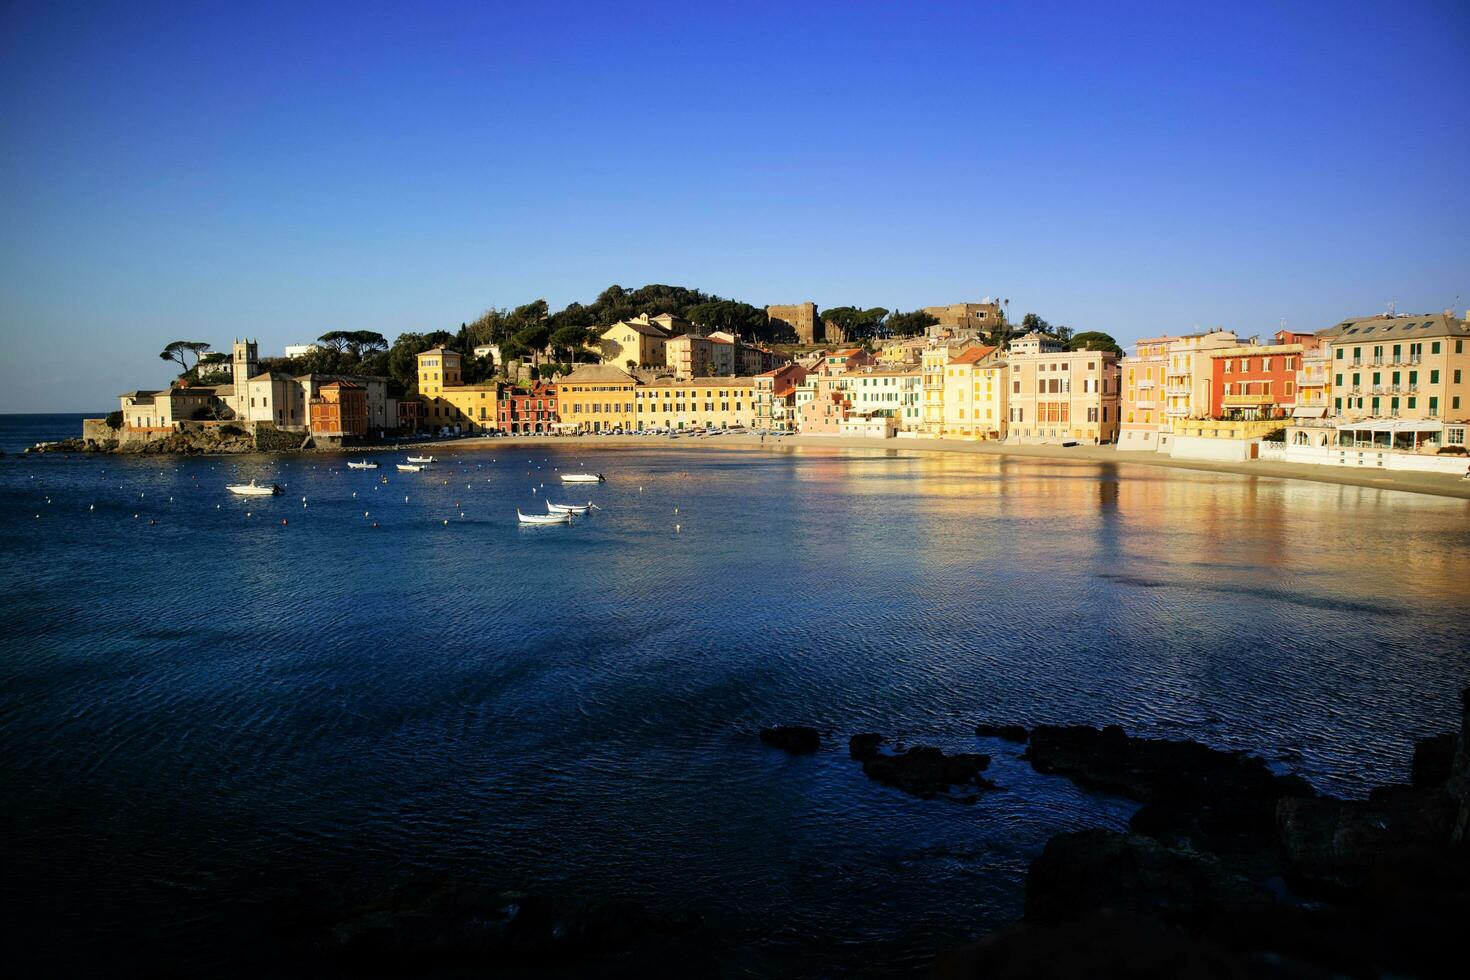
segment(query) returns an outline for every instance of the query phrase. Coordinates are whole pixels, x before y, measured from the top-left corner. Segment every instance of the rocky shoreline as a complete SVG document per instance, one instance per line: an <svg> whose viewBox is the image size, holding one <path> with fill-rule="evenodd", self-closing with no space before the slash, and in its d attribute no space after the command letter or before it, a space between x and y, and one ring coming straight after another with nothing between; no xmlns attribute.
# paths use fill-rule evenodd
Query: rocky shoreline
<svg viewBox="0 0 1470 980"><path fill-rule="evenodd" d="M1092 829L1056 834L1028 867L1022 921L982 939L938 952L932 972L941 978L1138 977L1318 977L1461 976L1460 936L1470 907L1470 692L1463 691L1461 729L1416 741L1408 782L1377 788L1364 801L1324 797L1298 776L1273 772L1260 757L1186 741L1132 737L1118 727L978 724L975 736L1025 748L1020 756L1038 772L1140 803L1126 830ZM631 955L641 964L677 956L666 942L686 935L697 944L703 917L691 909L658 910L631 898L558 896L478 883L419 878L366 898L319 891L286 895L272 909L268 960L289 975L433 975L589 967L617 969L618 958ZM857 732L847 740L847 754L873 782L920 799L974 804L998 786L984 777L992 756L895 742L877 732ZM809 726L780 724L757 732L762 745L801 760L822 750L824 734Z"/></svg>
<svg viewBox="0 0 1470 980"><path fill-rule="evenodd" d="M1416 741L1408 782L1375 788L1365 801L1319 796L1304 779L1273 773L1259 756L1214 749L1195 742L1130 737L1120 727L978 725L976 735L1026 745L1023 757L1038 772L1066 778L1085 789L1138 801L1127 832L1099 829L1058 834L1029 866L1023 921L988 938L939 953L934 974L943 978L1192 977L1461 976L1464 970L1460 939L1470 908L1470 695L1462 692L1462 729ZM848 752L870 778L916 796L975 801L975 790L997 788L981 776L991 757L921 746L883 753L884 736L861 732L851 737ZM796 753L815 752L816 730L785 726L761 731L763 742ZM789 741L792 731L803 732L799 749Z"/></svg>

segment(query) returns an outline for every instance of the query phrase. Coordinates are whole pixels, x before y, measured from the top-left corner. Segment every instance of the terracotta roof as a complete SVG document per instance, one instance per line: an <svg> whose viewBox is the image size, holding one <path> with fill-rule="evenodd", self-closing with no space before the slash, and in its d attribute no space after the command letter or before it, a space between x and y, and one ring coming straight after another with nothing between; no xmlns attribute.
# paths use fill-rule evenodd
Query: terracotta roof
<svg viewBox="0 0 1470 980"><path fill-rule="evenodd" d="M958 364L974 364L995 352L997 348L993 346L981 346L968 349L954 358L951 363Z"/></svg>

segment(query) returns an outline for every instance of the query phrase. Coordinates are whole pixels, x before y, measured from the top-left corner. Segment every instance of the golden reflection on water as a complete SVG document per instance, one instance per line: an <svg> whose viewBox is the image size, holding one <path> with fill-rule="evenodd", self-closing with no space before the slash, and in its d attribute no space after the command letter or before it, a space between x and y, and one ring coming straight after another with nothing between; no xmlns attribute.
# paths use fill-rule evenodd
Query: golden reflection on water
<svg viewBox="0 0 1470 980"><path fill-rule="evenodd" d="M950 555L961 545L973 562L1005 556L1023 565L1036 563L1042 551L1108 571L1171 584L1218 581L1278 583L1353 596L1443 592L1447 601L1470 594L1470 501L1390 490L1120 463L891 450L817 449L789 449L803 459L794 476L806 506L819 507L837 497L869 499L877 506L858 510L858 518L909 525L920 554Z"/></svg>

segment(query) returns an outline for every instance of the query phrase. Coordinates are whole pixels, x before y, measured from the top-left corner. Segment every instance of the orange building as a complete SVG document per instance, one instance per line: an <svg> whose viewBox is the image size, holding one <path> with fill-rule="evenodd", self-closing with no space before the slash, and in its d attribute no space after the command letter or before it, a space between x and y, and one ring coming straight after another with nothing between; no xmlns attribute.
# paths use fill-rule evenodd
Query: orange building
<svg viewBox="0 0 1470 980"><path fill-rule="evenodd" d="M327 436L361 436L367 433L368 425L367 392L361 387L353 382L337 380L321 386L317 397L310 401L311 420L310 424L313 434Z"/></svg>

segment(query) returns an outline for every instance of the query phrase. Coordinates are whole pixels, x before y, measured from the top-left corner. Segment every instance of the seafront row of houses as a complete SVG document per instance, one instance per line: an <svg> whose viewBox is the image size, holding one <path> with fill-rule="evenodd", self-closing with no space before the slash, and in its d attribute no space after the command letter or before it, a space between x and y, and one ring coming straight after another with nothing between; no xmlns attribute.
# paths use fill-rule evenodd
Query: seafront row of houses
<svg viewBox="0 0 1470 980"><path fill-rule="evenodd" d="M1263 342L1224 329L1143 339L1127 357L1110 350L1071 349L1051 335L1032 331L998 347L968 305L963 315L914 338L798 350L791 356L720 333L703 334L670 315L623 320L601 332L600 363L584 363L552 381L464 383L462 353L440 346L418 354L416 393L394 398L384 378L260 373L255 343L237 340L231 355L232 384L127 393L121 397L124 436L147 439L172 431L181 420L205 417L257 423L330 441L408 431L525 435L746 429L788 434L886 439L944 438L1029 445L1114 444L1118 450L1227 461L1266 457L1293 461L1420 469L1460 469L1470 411L1470 325L1451 313L1354 317L1313 333L1281 331Z"/></svg>

